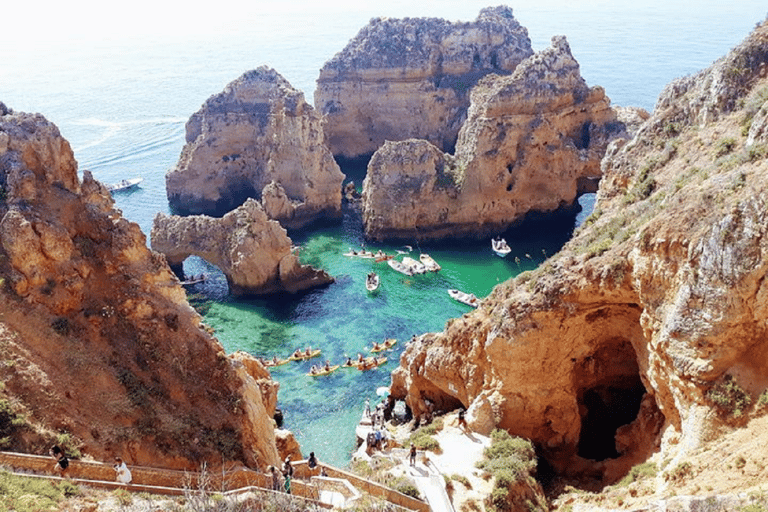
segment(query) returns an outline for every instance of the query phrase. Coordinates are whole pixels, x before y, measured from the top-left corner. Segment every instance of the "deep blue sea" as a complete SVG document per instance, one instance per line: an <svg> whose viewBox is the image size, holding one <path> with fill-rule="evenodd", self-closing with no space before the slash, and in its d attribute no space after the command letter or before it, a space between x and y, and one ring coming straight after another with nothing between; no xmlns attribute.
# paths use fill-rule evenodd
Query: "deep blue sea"
<svg viewBox="0 0 768 512"><path fill-rule="evenodd" d="M15 111L40 112L57 125L73 147L79 166L106 183L139 176L145 180L140 190L114 195L118 207L148 235L157 212L169 212L163 175L175 164L184 145L185 121L212 95L246 71L265 64L275 68L312 102L318 70L373 17L437 17L452 20L473 20L486 3L474 0L361 2L349 0L338 2L278 2L221 0L200 10L191 3L139 0L118 5L82 0L66 2L16 2L4 7L0 43L4 50L0 65L0 100ZM333 285L291 300L233 300L227 295L225 279L203 260L189 259L184 269L213 276L209 282L190 289L190 295L229 352L242 349L257 355L282 356L307 345L323 349L323 358L335 362L368 350L372 342L394 337L399 341L384 367L366 373L348 369L320 379L305 376L310 363L290 363L272 372L280 384L279 405L284 411L286 427L294 431L305 453L315 451L321 460L344 467L354 447L354 429L365 398L377 399L376 389L386 385L406 341L414 334L442 329L447 319L467 313L469 308L450 300L445 289L457 287L484 297L496 284L539 264L567 241L573 227L590 207L591 197L583 197L587 210L581 216L506 234L514 250L505 260L494 256L487 244L414 246L414 250L428 252L444 267L441 273L407 278L369 261L348 259L340 254L363 243L359 217L349 210L340 224L295 234L294 242L302 245L302 261L324 268L338 279ZM592 1L526 0L510 4L519 22L528 29L535 51L548 47L552 35L566 35L588 85L602 85L615 105L643 107L650 111L665 84L675 78L700 71L739 43L768 12L763 1L668 0ZM363 276L373 268L381 269L382 285L378 295L367 295ZM374 246L391 252L402 247Z"/></svg>

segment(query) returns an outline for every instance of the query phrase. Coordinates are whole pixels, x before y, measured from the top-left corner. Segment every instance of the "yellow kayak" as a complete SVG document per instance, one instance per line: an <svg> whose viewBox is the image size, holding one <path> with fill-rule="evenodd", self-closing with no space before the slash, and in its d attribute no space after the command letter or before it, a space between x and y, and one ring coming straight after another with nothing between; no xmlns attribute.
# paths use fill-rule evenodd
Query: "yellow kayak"
<svg viewBox="0 0 768 512"><path fill-rule="evenodd" d="M364 371L373 369L386 363L388 358L382 357L375 361L372 359L367 359L365 363L360 364L357 366L358 370Z"/></svg>
<svg viewBox="0 0 768 512"><path fill-rule="evenodd" d="M267 367L276 367L281 366L289 362L289 360L287 359L278 359L276 363L274 360L266 360L263 364Z"/></svg>
<svg viewBox="0 0 768 512"><path fill-rule="evenodd" d="M395 345L397 341L396 339L386 339L383 343L377 346L374 346L371 350L372 353L376 353L389 349Z"/></svg>
<svg viewBox="0 0 768 512"><path fill-rule="evenodd" d="M321 352L321 349L317 349L312 351L309 355L302 351L299 355L293 354L287 360L294 361L302 361L310 359L316 357L320 356Z"/></svg>
<svg viewBox="0 0 768 512"><path fill-rule="evenodd" d="M335 365L328 368L330 369L325 369L324 367L320 370L314 373L310 372L306 374L313 377L322 376L328 375L336 370L341 366L339 365Z"/></svg>

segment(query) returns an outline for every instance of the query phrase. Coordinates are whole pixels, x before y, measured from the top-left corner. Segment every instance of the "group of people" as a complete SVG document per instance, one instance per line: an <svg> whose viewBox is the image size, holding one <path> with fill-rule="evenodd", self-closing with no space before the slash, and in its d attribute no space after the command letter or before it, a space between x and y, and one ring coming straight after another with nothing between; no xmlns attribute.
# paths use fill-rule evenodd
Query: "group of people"
<svg viewBox="0 0 768 512"><path fill-rule="evenodd" d="M272 490L278 492L283 491L288 494L291 494L291 485L294 473L294 469L289 456L284 461L282 470L272 465L267 467L272 479ZM307 460L307 465L310 470L310 474L314 475L315 471L318 466L318 462L314 452L311 452ZM320 472L320 476L326 476L325 468L321 468Z"/></svg>
<svg viewBox="0 0 768 512"><path fill-rule="evenodd" d="M62 448L57 445L53 445L49 451L49 455L56 461L53 467L53 471L63 477L68 478L70 462ZM132 480L132 474L121 457L116 457L113 467L116 473L116 481L125 484L130 484Z"/></svg>

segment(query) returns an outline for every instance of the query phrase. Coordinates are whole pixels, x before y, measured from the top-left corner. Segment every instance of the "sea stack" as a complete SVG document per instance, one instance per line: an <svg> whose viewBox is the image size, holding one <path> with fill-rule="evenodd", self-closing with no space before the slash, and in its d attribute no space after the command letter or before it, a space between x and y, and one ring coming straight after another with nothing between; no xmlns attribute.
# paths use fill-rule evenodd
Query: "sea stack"
<svg viewBox="0 0 768 512"><path fill-rule="evenodd" d="M333 278L323 271L299 264L298 257L291 251L291 241L283 227L276 221L269 219L261 205L255 199L248 199L244 204L220 218L201 215L183 217L159 213L155 219L151 235L151 247L165 255L170 265L180 266L189 255L197 255L220 268L225 275L232 295L263 295L279 293L295 293L334 282Z"/></svg>
<svg viewBox="0 0 768 512"><path fill-rule="evenodd" d="M444 153L427 140L412 140L387 143L372 156L363 186L363 216L366 236L374 240L429 240L452 238L482 238L505 230L521 220L531 211L549 212L574 203L577 195L600 176L600 162L610 139L625 130L601 87L589 87L582 77L565 37L552 38L552 45L522 62L510 76L488 75L472 89L468 118L461 130L454 155Z"/></svg>
<svg viewBox="0 0 768 512"><path fill-rule="evenodd" d="M411 138L425 139L444 151L452 151L470 102L469 92L479 79L489 73L508 74L523 60L533 53L527 30L518 23L509 7L484 8L474 22L453 22L435 18L375 18L354 37L345 48L324 65L320 72L315 93L315 105L327 119L326 130L332 154L351 158L371 154L387 141L399 141Z"/></svg>
<svg viewBox="0 0 768 512"><path fill-rule="evenodd" d="M288 229L301 227L321 218L335 218L340 215L342 174L325 143L322 118L318 112L305 102L303 93L295 89L275 70L263 66L247 73L226 86L223 92L208 99L199 111L192 115L186 126L186 142L177 165L166 176L167 197L174 212L182 215L201 214L219 217L240 205L248 198L262 200L267 214Z"/></svg>

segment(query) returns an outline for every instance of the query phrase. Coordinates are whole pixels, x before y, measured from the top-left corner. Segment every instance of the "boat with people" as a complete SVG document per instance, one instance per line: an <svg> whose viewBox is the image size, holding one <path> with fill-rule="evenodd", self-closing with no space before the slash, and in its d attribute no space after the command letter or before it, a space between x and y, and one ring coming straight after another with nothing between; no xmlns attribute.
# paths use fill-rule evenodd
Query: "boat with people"
<svg viewBox="0 0 768 512"><path fill-rule="evenodd" d="M320 366L320 367L313 365L307 375L312 377L323 376L328 375L332 373L340 367L340 365L333 365L331 366L326 364L325 366Z"/></svg>
<svg viewBox="0 0 768 512"><path fill-rule="evenodd" d="M320 356L321 352L321 349L312 350L311 347L304 350L300 350L298 349L289 356L288 360L293 361L302 361L314 358Z"/></svg>
<svg viewBox="0 0 768 512"><path fill-rule="evenodd" d="M387 261L388 265L394 270L408 276L412 276L413 274L412 270L401 262L395 259L391 259Z"/></svg>
<svg viewBox="0 0 768 512"><path fill-rule="evenodd" d="M374 272L369 272L366 277L366 287L367 291L372 293L377 290L380 284L380 279L379 275Z"/></svg>
<svg viewBox="0 0 768 512"><path fill-rule="evenodd" d="M412 274L423 274L427 272L426 266L420 262L408 256L404 256L402 261L403 265L407 266L411 270Z"/></svg>
<svg viewBox="0 0 768 512"><path fill-rule="evenodd" d="M107 184L106 188L111 192L123 191L132 189L138 186L144 179L139 177L140 178L123 179L116 183L112 184Z"/></svg>
<svg viewBox="0 0 768 512"><path fill-rule="evenodd" d="M271 359L266 359L262 358L262 364L267 367L270 368L278 367L288 363L290 359L280 359L275 356Z"/></svg>
<svg viewBox="0 0 768 512"><path fill-rule="evenodd" d="M449 289L448 293L451 298L474 308L478 307L479 303L479 299L475 295L471 293L467 293L456 289Z"/></svg>
<svg viewBox="0 0 768 512"><path fill-rule="evenodd" d="M181 281L180 284L184 286L197 284L206 281L207 277L205 274L201 274L198 276L192 276L191 278Z"/></svg>
<svg viewBox="0 0 768 512"><path fill-rule="evenodd" d="M361 371L365 371L377 368L387 362L387 357L378 357L374 356L373 358L367 358L366 361L358 365L357 364L357 369Z"/></svg>
<svg viewBox="0 0 768 512"><path fill-rule="evenodd" d="M492 240L492 249L498 256L503 257L507 256L511 251L511 249L504 238L498 237L493 239Z"/></svg>
<svg viewBox="0 0 768 512"><path fill-rule="evenodd" d="M391 348L396 344L397 340L393 338L389 338L384 340L384 342L380 344L376 342L373 342L373 346L370 351L373 353L383 352L381 351L387 350Z"/></svg>
<svg viewBox="0 0 768 512"><path fill-rule="evenodd" d="M422 253L419 257L420 262L425 266L428 271L436 272L441 270L441 266L428 254Z"/></svg>

